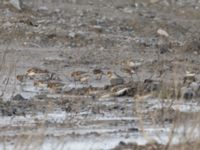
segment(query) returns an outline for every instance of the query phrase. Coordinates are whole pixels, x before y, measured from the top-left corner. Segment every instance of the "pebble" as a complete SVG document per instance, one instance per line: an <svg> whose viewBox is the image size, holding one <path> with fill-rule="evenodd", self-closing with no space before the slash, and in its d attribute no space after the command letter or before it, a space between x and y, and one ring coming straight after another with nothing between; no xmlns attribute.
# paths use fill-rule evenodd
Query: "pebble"
<svg viewBox="0 0 200 150"><path fill-rule="evenodd" d="M74 32L70 32L68 35L69 37L74 38L76 35L76 33Z"/></svg>
<svg viewBox="0 0 200 150"><path fill-rule="evenodd" d="M186 100L191 100L195 95L194 90L193 92L192 88L188 87L182 87L181 90L181 98L185 99Z"/></svg>
<svg viewBox="0 0 200 150"><path fill-rule="evenodd" d="M111 86L116 86L117 85L124 84L124 82L125 82L123 78L115 73L116 72L110 72L110 70L107 74L110 79L110 82Z"/></svg>
<svg viewBox="0 0 200 150"><path fill-rule="evenodd" d="M140 130L138 128L134 127L130 128L127 130L130 132L138 132Z"/></svg>
<svg viewBox="0 0 200 150"><path fill-rule="evenodd" d="M158 29L157 31L157 35L158 34L162 36L169 37L169 35L166 31L162 29Z"/></svg>
<svg viewBox="0 0 200 150"><path fill-rule="evenodd" d="M135 69L141 66L142 65L141 62L137 62L129 61L127 63L128 67L130 67L134 69Z"/></svg>
<svg viewBox="0 0 200 150"><path fill-rule="evenodd" d="M186 75L184 76L183 83L186 84L191 83L197 80L196 79L196 78L194 73L186 72Z"/></svg>
<svg viewBox="0 0 200 150"><path fill-rule="evenodd" d="M9 3L15 8L20 11L22 10L22 4L21 0L9 0Z"/></svg>
<svg viewBox="0 0 200 150"><path fill-rule="evenodd" d="M190 85L190 86L194 92L198 92L200 88L200 84L196 82L192 82Z"/></svg>
<svg viewBox="0 0 200 150"><path fill-rule="evenodd" d="M27 100L20 94L18 94L14 96L13 99L14 100L18 101L22 101Z"/></svg>
<svg viewBox="0 0 200 150"><path fill-rule="evenodd" d="M126 93L131 89L129 88L125 88L121 89L113 94L115 95L113 96L122 96L126 95Z"/></svg>
<svg viewBox="0 0 200 150"><path fill-rule="evenodd" d="M124 82L123 78L113 78L110 80L110 84L113 86L120 85L120 84L124 84Z"/></svg>

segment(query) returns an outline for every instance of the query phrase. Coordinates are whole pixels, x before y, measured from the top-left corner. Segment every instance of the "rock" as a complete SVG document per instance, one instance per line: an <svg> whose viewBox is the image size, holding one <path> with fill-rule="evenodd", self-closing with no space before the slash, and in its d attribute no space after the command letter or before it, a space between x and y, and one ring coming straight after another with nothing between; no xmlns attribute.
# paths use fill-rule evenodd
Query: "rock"
<svg viewBox="0 0 200 150"><path fill-rule="evenodd" d="M145 79L144 82L144 89L146 92L159 91L161 88L161 81L154 80L150 79Z"/></svg>
<svg viewBox="0 0 200 150"><path fill-rule="evenodd" d="M189 82L189 84L196 81L196 78L194 73L186 72L186 76L185 74L183 81L184 84L188 84Z"/></svg>
<svg viewBox="0 0 200 150"><path fill-rule="evenodd" d="M9 3L15 8L20 11L22 10L22 4L21 0L9 0Z"/></svg>
<svg viewBox="0 0 200 150"><path fill-rule="evenodd" d="M142 65L140 62L138 62L128 61L127 64L127 66L131 68L136 69Z"/></svg>
<svg viewBox="0 0 200 150"><path fill-rule="evenodd" d="M64 109L66 113L67 112L71 112L72 110L72 108L70 104L67 104Z"/></svg>
<svg viewBox="0 0 200 150"><path fill-rule="evenodd" d="M196 37L198 38L192 38L187 41L184 45L184 49L183 50L187 52L196 54L200 54L200 41L199 43L200 39L200 38Z"/></svg>
<svg viewBox="0 0 200 150"><path fill-rule="evenodd" d="M13 99L14 100L18 101L22 101L27 100L20 94L18 94L14 96Z"/></svg>
<svg viewBox="0 0 200 150"><path fill-rule="evenodd" d="M110 80L110 84L113 86L120 85L120 84L124 84L124 80L121 78L113 78Z"/></svg>
<svg viewBox="0 0 200 150"><path fill-rule="evenodd" d="M162 29L158 29L157 31L157 35L158 34L162 36L169 37L169 35L166 31Z"/></svg>
<svg viewBox="0 0 200 150"><path fill-rule="evenodd" d="M1 109L1 112L2 116L12 116L13 114L13 112L11 108L9 107L10 108L5 108Z"/></svg>
<svg viewBox="0 0 200 150"><path fill-rule="evenodd" d="M164 47L160 47L160 54L164 54L170 51L169 50L168 48L163 46Z"/></svg>
<svg viewBox="0 0 200 150"><path fill-rule="evenodd" d="M71 38L73 38L77 35L76 34L75 32L71 32L67 35Z"/></svg>
<svg viewBox="0 0 200 150"><path fill-rule="evenodd" d="M93 28L93 32L94 30L95 32L100 34L101 33L103 32L103 29L100 25L96 25L91 28Z"/></svg>
<svg viewBox="0 0 200 150"><path fill-rule="evenodd" d="M125 146L127 144L123 141L121 141L120 140L119 145Z"/></svg>
<svg viewBox="0 0 200 150"><path fill-rule="evenodd" d="M10 22L8 21L4 23L3 22L2 27L3 29L7 29L13 26L14 25Z"/></svg>
<svg viewBox="0 0 200 150"><path fill-rule="evenodd" d="M192 82L190 85L190 86L194 92L198 92L200 88L200 84L196 82Z"/></svg>
<svg viewBox="0 0 200 150"><path fill-rule="evenodd" d="M193 92L192 88L188 87L182 87L181 90L181 98L185 99L186 100L191 100L195 95L194 90Z"/></svg>
<svg viewBox="0 0 200 150"><path fill-rule="evenodd" d="M115 95L113 96L123 96L127 94L130 89L131 91L131 88L125 88L121 89L113 94Z"/></svg>
<svg viewBox="0 0 200 150"><path fill-rule="evenodd" d="M45 70L35 67L28 69L26 73L27 76L34 76L38 74L46 74L50 72L47 70Z"/></svg>
<svg viewBox="0 0 200 150"><path fill-rule="evenodd" d="M124 82L125 82L123 78L114 72L110 72L110 70L107 74L110 79L110 82L111 86L116 86L117 85L124 84Z"/></svg>
<svg viewBox="0 0 200 150"><path fill-rule="evenodd" d="M128 131L131 132L138 132L140 130L138 128L134 127L133 128L129 128Z"/></svg>

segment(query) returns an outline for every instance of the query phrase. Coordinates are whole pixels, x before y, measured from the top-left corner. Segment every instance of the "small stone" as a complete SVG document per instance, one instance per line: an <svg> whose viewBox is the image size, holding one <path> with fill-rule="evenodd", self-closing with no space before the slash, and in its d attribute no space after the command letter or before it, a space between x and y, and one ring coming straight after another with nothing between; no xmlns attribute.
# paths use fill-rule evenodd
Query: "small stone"
<svg viewBox="0 0 200 150"><path fill-rule="evenodd" d="M157 35L158 34L162 36L169 37L169 35L166 31L162 29L158 29L157 31Z"/></svg>
<svg viewBox="0 0 200 150"><path fill-rule="evenodd" d="M159 81L149 79L145 79L144 82L144 90L148 92L156 91L160 90L161 86L161 82Z"/></svg>
<svg viewBox="0 0 200 150"><path fill-rule="evenodd" d="M199 83L195 82L192 82L190 85L190 86L194 92L198 92L200 88L200 87Z"/></svg>
<svg viewBox="0 0 200 150"><path fill-rule="evenodd" d="M110 80L110 84L113 86L120 85L120 84L124 84L124 80L121 78L114 78Z"/></svg>
<svg viewBox="0 0 200 150"><path fill-rule="evenodd" d="M186 76L185 74L183 81L184 84L191 83L196 81L196 78L194 73L186 72Z"/></svg>
<svg viewBox="0 0 200 150"><path fill-rule="evenodd" d="M195 95L195 94L192 89L193 88L187 87L182 87L181 90L181 97L186 100L191 100Z"/></svg>
<svg viewBox="0 0 200 150"><path fill-rule="evenodd" d="M76 35L76 33L74 32L70 32L68 35L69 37L74 38Z"/></svg>
<svg viewBox="0 0 200 150"><path fill-rule="evenodd" d="M13 99L14 100L18 101L22 101L27 100L20 94L18 94L14 96Z"/></svg>
<svg viewBox="0 0 200 150"><path fill-rule="evenodd" d="M142 65L140 62L138 62L128 61L127 64L127 66L131 68L136 69Z"/></svg>
<svg viewBox="0 0 200 150"><path fill-rule="evenodd" d="M22 10L22 4L21 0L9 0L9 3L15 8L20 11Z"/></svg>
<svg viewBox="0 0 200 150"><path fill-rule="evenodd" d="M65 110L64 108L65 112L71 112L72 110L72 109L71 105L66 105Z"/></svg>
<svg viewBox="0 0 200 150"><path fill-rule="evenodd" d="M128 131L131 132L138 132L140 130L138 128L132 127L134 128L129 128Z"/></svg>
<svg viewBox="0 0 200 150"><path fill-rule="evenodd" d="M99 25L95 25L94 27L93 25L93 30L97 33L102 33L103 32L103 28Z"/></svg>
<svg viewBox="0 0 200 150"><path fill-rule="evenodd" d="M8 21L3 24L2 25L3 28L6 29L12 27L13 24L10 22Z"/></svg>
<svg viewBox="0 0 200 150"><path fill-rule="evenodd" d="M127 94L130 89L131 88L124 88L122 89L121 89L113 94L115 95L113 96L123 96Z"/></svg>
<svg viewBox="0 0 200 150"><path fill-rule="evenodd" d="M121 141L120 140L119 145L125 146L127 144L125 142Z"/></svg>
<svg viewBox="0 0 200 150"><path fill-rule="evenodd" d="M167 47L161 47L160 50L160 54L164 54L170 51L169 50Z"/></svg>
<svg viewBox="0 0 200 150"><path fill-rule="evenodd" d="M109 71L107 74L110 79L110 82L111 86L116 86L117 85L124 84L124 82L125 82L123 78L114 72Z"/></svg>

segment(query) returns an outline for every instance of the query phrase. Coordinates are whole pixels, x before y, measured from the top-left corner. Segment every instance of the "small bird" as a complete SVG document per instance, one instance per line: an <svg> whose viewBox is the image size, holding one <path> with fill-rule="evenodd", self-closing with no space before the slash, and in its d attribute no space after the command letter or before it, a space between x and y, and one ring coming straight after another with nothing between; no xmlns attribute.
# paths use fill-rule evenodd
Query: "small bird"
<svg viewBox="0 0 200 150"><path fill-rule="evenodd" d="M25 75L17 75L16 78L19 82L20 88L23 92L23 85L24 87L26 80L27 82L27 76Z"/></svg>
<svg viewBox="0 0 200 150"><path fill-rule="evenodd" d="M59 91L63 88L65 84L60 82L49 82L47 85L48 88L54 91Z"/></svg>
<svg viewBox="0 0 200 150"><path fill-rule="evenodd" d="M55 73L48 73L47 80L52 80L61 81L60 77Z"/></svg>
<svg viewBox="0 0 200 150"><path fill-rule="evenodd" d="M88 79L89 79L89 75L87 75L87 72L83 71L76 71L71 73L71 77L73 78L74 82L77 82L78 81L82 83L87 83Z"/></svg>
<svg viewBox="0 0 200 150"><path fill-rule="evenodd" d="M79 81L81 76L84 74L86 74L86 72L84 71L75 71L71 73L71 77L75 80Z"/></svg>
<svg viewBox="0 0 200 150"><path fill-rule="evenodd" d="M96 80L101 80L104 73L102 70L98 69L94 69L93 72L93 73L96 77Z"/></svg>
<svg viewBox="0 0 200 150"><path fill-rule="evenodd" d="M121 70L122 71L126 73L132 77L133 73L134 75L135 73L134 69L133 69L129 67L125 67L121 68Z"/></svg>
<svg viewBox="0 0 200 150"><path fill-rule="evenodd" d="M87 84L90 76L86 74L82 76L81 76L79 81L83 84Z"/></svg>
<svg viewBox="0 0 200 150"><path fill-rule="evenodd" d="M27 76L31 76L31 77L36 75L39 74L45 74L50 72L48 70L44 70L36 67L33 68L31 68L27 70L26 74Z"/></svg>
<svg viewBox="0 0 200 150"><path fill-rule="evenodd" d="M110 79L110 84L113 86L117 85L124 84L124 82L125 82L123 78L116 73L114 72L109 71L108 70L107 75Z"/></svg>
<svg viewBox="0 0 200 150"><path fill-rule="evenodd" d="M127 66L131 68L136 70L136 69L140 68L138 67L142 65L141 64L140 62L134 62L129 60L128 62L127 60Z"/></svg>
<svg viewBox="0 0 200 150"><path fill-rule="evenodd" d="M34 86L41 88L43 88L47 87L47 81L41 80L36 80L38 81L34 81Z"/></svg>
<svg viewBox="0 0 200 150"><path fill-rule="evenodd" d="M130 60L128 60L125 65L125 66L121 68L122 71L130 75L133 80L133 74L136 74L138 77L137 72L139 68L140 65L141 67L141 63L137 62L136 63Z"/></svg>
<svg viewBox="0 0 200 150"><path fill-rule="evenodd" d="M23 82L27 79L27 76L25 75L17 75L16 78L18 81Z"/></svg>

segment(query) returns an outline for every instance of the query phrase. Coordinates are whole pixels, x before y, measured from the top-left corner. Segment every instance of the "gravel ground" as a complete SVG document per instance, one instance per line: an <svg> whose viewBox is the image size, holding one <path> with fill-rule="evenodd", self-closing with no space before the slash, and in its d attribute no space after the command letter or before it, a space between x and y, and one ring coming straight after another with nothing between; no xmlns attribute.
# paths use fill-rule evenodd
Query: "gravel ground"
<svg viewBox="0 0 200 150"><path fill-rule="evenodd" d="M17 148L34 149L36 145L42 149L50 149L59 144L59 149L81 149L84 145L85 149L110 149L119 146L115 149L131 148L136 149L152 149L161 149L167 145L144 145L153 140L161 144L167 144L171 127L175 126L175 139L171 142L176 144L190 139L190 134L186 132L185 139L180 138L182 126L195 126L194 131L199 130L199 122L200 72L200 0L194 0L108 0L62 0L52 1L46 0L38 1L24 0L20 11L5 1L0 1L0 93L1 97L0 108L0 136L3 148L4 144L11 149ZM141 147L136 144L143 144ZM144 133L148 134L148 139Z"/></svg>

